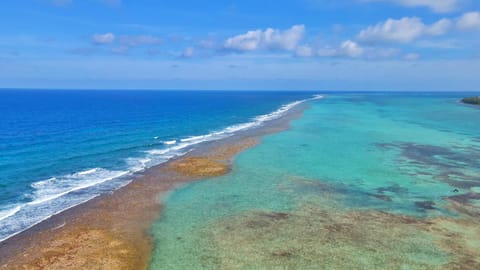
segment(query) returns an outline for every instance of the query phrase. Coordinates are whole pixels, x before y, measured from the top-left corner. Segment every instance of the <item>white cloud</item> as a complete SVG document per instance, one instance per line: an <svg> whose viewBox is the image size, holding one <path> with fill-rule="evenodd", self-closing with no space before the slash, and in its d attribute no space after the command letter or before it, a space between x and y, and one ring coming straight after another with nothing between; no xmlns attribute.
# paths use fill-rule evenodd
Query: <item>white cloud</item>
<svg viewBox="0 0 480 270"><path fill-rule="evenodd" d="M408 7L425 7L430 9L435 12L440 13L445 13L454 11L459 9L462 0L361 0L364 2L378 2L380 1L392 3L403 6Z"/></svg>
<svg viewBox="0 0 480 270"><path fill-rule="evenodd" d="M463 14L457 21L457 28L461 30L480 30L480 12L470 12Z"/></svg>
<svg viewBox="0 0 480 270"><path fill-rule="evenodd" d="M327 47L314 50L308 47L312 52L310 56L329 57L343 57L356 58L360 57L364 55L365 49L355 42L351 40L348 40L343 42L336 47ZM302 56L306 57L308 56L306 53ZM307 52L306 48L304 48L304 52ZM298 51L297 54L298 56Z"/></svg>
<svg viewBox="0 0 480 270"><path fill-rule="evenodd" d="M263 33L262 30L257 30L255 31L249 31L245 34L240 35L227 39L224 45L224 47L228 49L232 49L242 51L253 51L259 49L260 45L262 41L262 37Z"/></svg>
<svg viewBox="0 0 480 270"><path fill-rule="evenodd" d="M317 50L316 53L317 56L324 57L330 57L339 56L339 50L337 48L327 47L326 48L322 48Z"/></svg>
<svg viewBox="0 0 480 270"><path fill-rule="evenodd" d="M189 58L193 56L194 52L194 48L193 47L190 47L186 48L182 54L182 57L187 58Z"/></svg>
<svg viewBox="0 0 480 270"><path fill-rule="evenodd" d="M129 47L125 46L118 46L120 47L115 47L111 49L111 52L115 54L123 54L123 55L128 53L129 51Z"/></svg>
<svg viewBox="0 0 480 270"><path fill-rule="evenodd" d="M364 47L354 41L351 40L347 40L335 46L329 46L321 48L314 48L308 45L303 45L298 47L296 53L296 57L325 57L348 58L355 58L378 59L386 59L398 56L401 52L401 50L396 48L386 48L368 47Z"/></svg>
<svg viewBox="0 0 480 270"><path fill-rule="evenodd" d="M451 12L457 10L460 4L460 0L396 0L396 2L405 6L416 7L427 7L436 12Z"/></svg>
<svg viewBox="0 0 480 270"><path fill-rule="evenodd" d="M314 56L314 51L312 47L307 45L300 45L302 46L298 46L295 53L297 57L310 57Z"/></svg>
<svg viewBox="0 0 480 270"><path fill-rule="evenodd" d="M389 19L386 21L373 26L371 26L363 30L359 33L358 37L359 41L370 42L386 41L407 43L424 36L437 36L445 34L451 29L452 23L449 19L443 19L438 21L431 25L424 24L420 18L414 17L405 17L399 20Z"/></svg>
<svg viewBox="0 0 480 270"><path fill-rule="evenodd" d="M365 49L366 53L365 53L367 58L372 59L386 59L398 56L401 52L401 50L396 48L380 48L370 47L372 48L367 48Z"/></svg>
<svg viewBox="0 0 480 270"><path fill-rule="evenodd" d="M305 31L304 25L295 25L288 29L283 31L276 29L268 28L265 30L260 30L248 31L247 33L235 36L227 39L224 44L224 48L230 50L241 51L239 52L262 50L280 50L293 51L297 48L299 41L303 38Z"/></svg>
<svg viewBox="0 0 480 270"><path fill-rule="evenodd" d="M409 53L404 55L404 59L410 61L415 61L419 59L420 57L420 55L416 53Z"/></svg>
<svg viewBox="0 0 480 270"><path fill-rule="evenodd" d="M426 34L433 36L438 36L446 34L452 27L452 21L448 19L442 19L425 28Z"/></svg>
<svg viewBox="0 0 480 270"><path fill-rule="evenodd" d="M94 34L92 37L92 41L96 44L102 45L103 44L109 44L114 42L115 40L115 35L111 33L107 33L103 34Z"/></svg>
<svg viewBox="0 0 480 270"><path fill-rule="evenodd" d="M203 39L198 42L198 46L203 49L212 49L216 47L217 46L215 40L211 39Z"/></svg>
<svg viewBox="0 0 480 270"><path fill-rule="evenodd" d="M364 49L357 44L357 43L350 40L346 40L348 41L343 42L340 47L338 51L341 55L345 55L354 58L358 57L362 55L364 51Z"/></svg>

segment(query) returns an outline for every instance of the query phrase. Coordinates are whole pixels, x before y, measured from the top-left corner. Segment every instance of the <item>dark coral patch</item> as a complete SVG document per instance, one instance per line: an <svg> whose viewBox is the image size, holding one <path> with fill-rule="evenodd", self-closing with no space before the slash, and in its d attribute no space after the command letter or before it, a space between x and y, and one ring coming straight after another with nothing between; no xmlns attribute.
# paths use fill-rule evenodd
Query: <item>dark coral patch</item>
<svg viewBox="0 0 480 270"><path fill-rule="evenodd" d="M282 250L278 250L280 251L276 251L272 252L272 256L286 258L292 257L294 254L290 251Z"/></svg>
<svg viewBox="0 0 480 270"><path fill-rule="evenodd" d="M432 210L437 209L433 206L435 206L435 202L431 201L417 201L416 203L415 201L415 206L418 208L425 210Z"/></svg>
<svg viewBox="0 0 480 270"><path fill-rule="evenodd" d="M392 198L389 196L382 194L370 194L371 196L383 201L390 202L392 201Z"/></svg>
<svg viewBox="0 0 480 270"><path fill-rule="evenodd" d="M385 150L394 149L398 149L401 151L401 155L413 164L439 167L445 169L455 169L459 167L459 165L474 167L478 167L480 164L480 150L472 147L456 147L453 146L450 148L432 145L420 144L407 142L405 143L383 143L375 144L376 147ZM456 148L456 152L452 149Z"/></svg>
<svg viewBox="0 0 480 270"><path fill-rule="evenodd" d="M480 182L475 181L471 181L451 180L447 180L446 182L453 187L465 189L469 189L474 187L478 187L480 186Z"/></svg>
<svg viewBox="0 0 480 270"><path fill-rule="evenodd" d="M289 214L288 213L280 212L264 212L259 215L261 216L277 220L287 219L289 216Z"/></svg>
<svg viewBox="0 0 480 270"><path fill-rule="evenodd" d="M472 193L468 193L451 196L446 197L447 199L452 200L459 203L464 204L470 204L472 200L480 200L480 193L476 193L470 192Z"/></svg>
<svg viewBox="0 0 480 270"><path fill-rule="evenodd" d="M401 185L395 184L385 187L381 187L376 189L377 193L383 194L385 192L389 192L397 194L404 194L408 192L408 189L400 186Z"/></svg>
<svg viewBox="0 0 480 270"><path fill-rule="evenodd" d="M376 144L376 147L383 150L398 150L400 155L398 159L399 168L405 171L405 173L413 177L424 176L430 176L433 180L445 183L456 189L462 189L467 190L476 187L480 187L480 179L478 176L480 173L480 148L476 145L453 145L446 147L431 145L406 142L402 143L386 143ZM463 202L471 200L471 196L460 196L453 199ZM377 193L390 192L399 192L390 188L378 188Z"/></svg>

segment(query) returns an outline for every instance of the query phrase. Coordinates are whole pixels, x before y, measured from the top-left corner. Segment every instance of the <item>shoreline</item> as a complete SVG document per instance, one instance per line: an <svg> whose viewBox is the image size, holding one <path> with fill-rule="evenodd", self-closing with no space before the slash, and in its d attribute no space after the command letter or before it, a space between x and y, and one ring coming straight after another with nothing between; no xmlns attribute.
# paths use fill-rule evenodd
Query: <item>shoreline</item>
<svg viewBox="0 0 480 270"><path fill-rule="evenodd" d="M7 239L0 243L0 269L55 269L66 268L109 269L146 269L149 263L153 242L149 230L154 221L160 217L163 204L162 200L166 194L187 183L225 174L231 171L232 162L236 155L258 143L262 136L288 129L291 121L300 117L309 103L303 103L296 106L277 119L271 120L262 126L239 132L231 137L199 144L195 149L185 155L148 169L125 186L108 194L104 194L55 215Z"/></svg>

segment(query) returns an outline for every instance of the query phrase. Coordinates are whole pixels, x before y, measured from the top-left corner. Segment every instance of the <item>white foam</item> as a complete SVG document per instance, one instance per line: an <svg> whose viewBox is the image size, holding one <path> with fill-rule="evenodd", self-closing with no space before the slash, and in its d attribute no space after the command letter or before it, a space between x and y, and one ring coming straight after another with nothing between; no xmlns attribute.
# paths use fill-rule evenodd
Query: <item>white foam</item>
<svg viewBox="0 0 480 270"><path fill-rule="evenodd" d="M146 151L145 152L151 155L161 155L166 153L171 150L169 149L155 149Z"/></svg>
<svg viewBox="0 0 480 270"><path fill-rule="evenodd" d="M57 180L57 178L55 177L54 177L44 180L36 182L31 184L31 187L37 189L42 187L43 186L53 182Z"/></svg>
<svg viewBox="0 0 480 270"><path fill-rule="evenodd" d="M92 174L96 172L98 168L95 168L91 169L76 173L79 175L87 175Z"/></svg>
<svg viewBox="0 0 480 270"><path fill-rule="evenodd" d="M29 224L25 227L23 227L19 230L17 230L9 235L3 238L0 238L0 242L1 242L10 238L24 231L29 229L45 220L46 220L55 215L65 211L83 203L84 203L98 196L99 195L95 195L87 199L81 201L77 203L73 204L61 209L61 210L53 212L54 213L44 216L38 216L39 218L34 221L30 223L27 223L23 221L19 221L24 224ZM18 206L22 208L24 207ZM21 209L18 211L23 210Z"/></svg>
<svg viewBox="0 0 480 270"><path fill-rule="evenodd" d="M96 168L68 175L56 178L52 178L32 184L35 189L33 195L35 199L26 205L38 205L58 198L66 195L72 192L77 191L100 184L125 175L129 173L129 171L111 171L100 168Z"/></svg>
<svg viewBox="0 0 480 270"><path fill-rule="evenodd" d="M182 142L200 142L204 141L213 135L211 134L206 134L208 135L193 136L179 140Z"/></svg>
<svg viewBox="0 0 480 270"><path fill-rule="evenodd" d="M149 166L152 161L152 159L148 157L143 157L139 158L128 158L126 161L129 166L129 170L133 173L141 171L149 167Z"/></svg>
<svg viewBox="0 0 480 270"><path fill-rule="evenodd" d="M170 147L161 149L154 149L146 151L147 154L151 156L163 157L163 161L167 160L170 158L185 154L185 151L180 152L180 150L188 149L195 145L205 142L219 140L233 135L238 132L261 126L265 123L272 120L277 119L296 106L306 101L318 99L324 97L321 95L316 95L311 98L297 101L282 106L277 110L268 114L258 116L253 118L251 122L242 123L229 126L223 129L206 134L186 137L179 140L166 141L162 142L166 145L174 145Z"/></svg>
<svg viewBox="0 0 480 270"><path fill-rule="evenodd" d="M21 210L22 206L15 206L15 207L5 210L0 211L0 221L5 219L11 216L12 216L16 213Z"/></svg>

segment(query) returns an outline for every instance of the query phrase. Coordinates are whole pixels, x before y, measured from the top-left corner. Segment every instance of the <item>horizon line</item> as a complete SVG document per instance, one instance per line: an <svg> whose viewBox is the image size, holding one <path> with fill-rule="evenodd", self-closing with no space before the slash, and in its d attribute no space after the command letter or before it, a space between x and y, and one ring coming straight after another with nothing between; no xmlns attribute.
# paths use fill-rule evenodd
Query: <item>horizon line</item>
<svg viewBox="0 0 480 270"><path fill-rule="evenodd" d="M285 89L184 89L176 88L178 89L156 88L43 88L45 87L36 88L10 87L6 88L0 87L0 91L32 90L35 91L185 91L183 92L192 91L219 92L312 92L319 93L317 92L336 93L416 93L480 93L480 90L461 90L457 91L453 90L307 90L301 89L297 90Z"/></svg>

